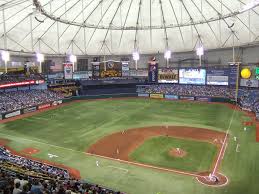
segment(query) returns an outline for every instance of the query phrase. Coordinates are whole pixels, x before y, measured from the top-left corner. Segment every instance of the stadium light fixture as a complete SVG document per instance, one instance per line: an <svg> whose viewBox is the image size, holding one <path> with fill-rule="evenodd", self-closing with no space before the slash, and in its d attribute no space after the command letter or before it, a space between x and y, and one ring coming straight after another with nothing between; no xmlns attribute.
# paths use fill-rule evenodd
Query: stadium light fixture
<svg viewBox="0 0 259 194"><path fill-rule="evenodd" d="M40 53L38 53L36 54L37 60L39 63L39 73L42 73L42 62L44 62L44 55Z"/></svg>
<svg viewBox="0 0 259 194"><path fill-rule="evenodd" d="M197 56L201 56L200 57L204 55L204 50L203 46L201 46L197 48L196 51Z"/></svg>
<svg viewBox="0 0 259 194"><path fill-rule="evenodd" d="M77 61L77 57L75 55L71 54L69 58L70 62L73 64L72 70L73 68L73 73L74 71L75 67L74 69L75 64Z"/></svg>
<svg viewBox="0 0 259 194"><path fill-rule="evenodd" d="M139 52L137 51L135 51L132 53L133 59L135 62L135 68L137 71L138 67L138 64L137 63L140 58Z"/></svg>
<svg viewBox="0 0 259 194"><path fill-rule="evenodd" d="M44 55L40 53L37 53L36 56L37 57L37 61L41 63L42 62L44 62Z"/></svg>
<svg viewBox="0 0 259 194"><path fill-rule="evenodd" d="M196 53L198 57L199 55L199 65L202 66L201 62L201 58L204 54L204 48L202 45L196 49Z"/></svg>
<svg viewBox="0 0 259 194"><path fill-rule="evenodd" d="M77 57L75 55L71 54L69 60L70 58L70 62L74 63L77 62Z"/></svg>
<svg viewBox="0 0 259 194"><path fill-rule="evenodd" d="M2 54L2 59L5 63L5 73L7 73L7 63L10 59L10 55L9 52L4 50L3 52L2 50L1 56Z"/></svg>
<svg viewBox="0 0 259 194"><path fill-rule="evenodd" d="M168 69L169 65L169 59L171 59L172 52L170 50L166 50L164 54L164 58L166 59L166 66Z"/></svg>
<svg viewBox="0 0 259 194"><path fill-rule="evenodd" d="M168 60L171 59L171 54L172 54L170 50L167 50L164 54L164 58Z"/></svg>

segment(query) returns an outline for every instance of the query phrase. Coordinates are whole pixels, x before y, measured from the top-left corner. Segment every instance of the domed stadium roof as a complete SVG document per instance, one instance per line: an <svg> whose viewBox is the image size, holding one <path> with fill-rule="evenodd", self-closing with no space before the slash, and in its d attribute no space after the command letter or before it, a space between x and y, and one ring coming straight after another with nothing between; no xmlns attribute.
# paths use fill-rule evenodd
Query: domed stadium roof
<svg viewBox="0 0 259 194"><path fill-rule="evenodd" d="M72 53L80 55L87 54L130 54L134 50L138 50L142 53L149 53L164 52L167 48L175 52L195 50L201 44L207 49L231 47L233 44L238 45L242 45L258 41L259 37L259 0L0 0L0 34L0 49L8 49L18 51L32 52L36 51L46 53L56 54L61 53Z"/></svg>

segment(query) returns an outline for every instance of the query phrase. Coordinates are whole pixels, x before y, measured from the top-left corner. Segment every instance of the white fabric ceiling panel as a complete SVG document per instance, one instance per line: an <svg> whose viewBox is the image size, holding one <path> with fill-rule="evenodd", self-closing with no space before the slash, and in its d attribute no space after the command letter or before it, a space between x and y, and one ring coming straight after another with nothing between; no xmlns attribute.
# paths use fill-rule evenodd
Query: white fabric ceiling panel
<svg viewBox="0 0 259 194"><path fill-rule="evenodd" d="M166 49L170 49L176 52L193 50L202 43L206 49L223 48L233 46L233 36L235 40L235 46L242 44L257 43L259 34L259 3L252 0L33 0L14 0L12 1L0 0L0 31L1 35L0 42L0 49L21 50L35 52L54 53L95 54L130 54L135 48L143 53L162 52ZM7 43L5 46L4 41L5 39Z"/></svg>

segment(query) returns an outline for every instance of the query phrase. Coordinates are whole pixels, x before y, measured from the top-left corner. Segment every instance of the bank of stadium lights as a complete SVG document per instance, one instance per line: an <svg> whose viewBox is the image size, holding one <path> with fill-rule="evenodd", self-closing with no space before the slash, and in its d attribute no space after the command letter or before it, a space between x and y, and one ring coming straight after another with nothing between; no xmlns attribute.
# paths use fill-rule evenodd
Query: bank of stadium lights
<svg viewBox="0 0 259 194"><path fill-rule="evenodd" d="M197 48L196 51L197 56L201 57L202 56L204 55L204 50L203 46L201 46Z"/></svg>
<svg viewBox="0 0 259 194"><path fill-rule="evenodd" d="M134 51L132 54L133 59L135 62L135 68L137 71L138 67L138 61L140 58L139 52L138 51Z"/></svg>
<svg viewBox="0 0 259 194"><path fill-rule="evenodd" d="M73 72L74 72L75 67L74 69L75 64L77 61L77 57L75 55L71 54L69 57L70 62L74 65L72 66Z"/></svg>
<svg viewBox="0 0 259 194"><path fill-rule="evenodd" d="M40 53L38 53L36 54L37 60L39 63L39 73L42 73L42 62L44 62L44 55Z"/></svg>
<svg viewBox="0 0 259 194"><path fill-rule="evenodd" d="M164 58L166 59L167 64L166 65L168 69L169 63L169 59L171 59L172 53L170 50L166 50L164 54Z"/></svg>
<svg viewBox="0 0 259 194"><path fill-rule="evenodd" d="M2 51L1 54L2 59L5 63L5 73L7 73L7 63L10 59L10 55L8 51Z"/></svg>

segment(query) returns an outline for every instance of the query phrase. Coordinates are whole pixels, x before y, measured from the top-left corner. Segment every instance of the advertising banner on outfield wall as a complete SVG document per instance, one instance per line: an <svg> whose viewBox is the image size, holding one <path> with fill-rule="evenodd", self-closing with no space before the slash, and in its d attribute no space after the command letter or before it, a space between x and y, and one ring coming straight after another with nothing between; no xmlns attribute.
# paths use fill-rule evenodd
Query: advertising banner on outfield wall
<svg viewBox="0 0 259 194"><path fill-rule="evenodd" d="M51 106L51 104L46 104L42 105L39 105L38 107L39 111L41 109L47 108Z"/></svg>
<svg viewBox="0 0 259 194"><path fill-rule="evenodd" d="M210 102L210 98L204 97L196 97L196 100L199 101L206 102Z"/></svg>
<svg viewBox="0 0 259 194"><path fill-rule="evenodd" d="M150 94L150 98L153 98L160 99L164 98L164 95L162 94Z"/></svg>
<svg viewBox="0 0 259 194"><path fill-rule="evenodd" d="M166 94L165 97L167 99L171 99L178 100L180 98L176 95L170 95Z"/></svg>
<svg viewBox="0 0 259 194"><path fill-rule="evenodd" d="M259 80L251 79L241 79L240 82L240 86L249 87L259 87Z"/></svg>
<svg viewBox="0 0 259 194"><path fill-rule="evenodd" d="M36 111L37 109L37 107L29 107L31 108L27 108L23 109L23 112L24 114Z"/></svg>
<svg viewBox="0 0 259 194"><path fill-rule="evenodd" d="M62 100L58 100L60 101L55 101L51 104L54 106L58 106L56 105L62 104Z"/></svg>
<svg viewBox="0 0 259 194"><path fill-rule="evenodd" d="M16 111L9 113L5 114L5 118L8 118L20 115L21 113L21 111L19 110L17 111Z"/></svg>
<svg viewBox="0 0 259 194"><path fill-rule="evenodd" d="M180 96L180 99L183 100L191 100L192 101L196 99L194 97L184 96Z"/></svg>
<svg viewBox="0 0 259 194"><path fill-rule="evenodd" d="M142 93L138 93L138 97L149 97L149 94Z"/></svg>

